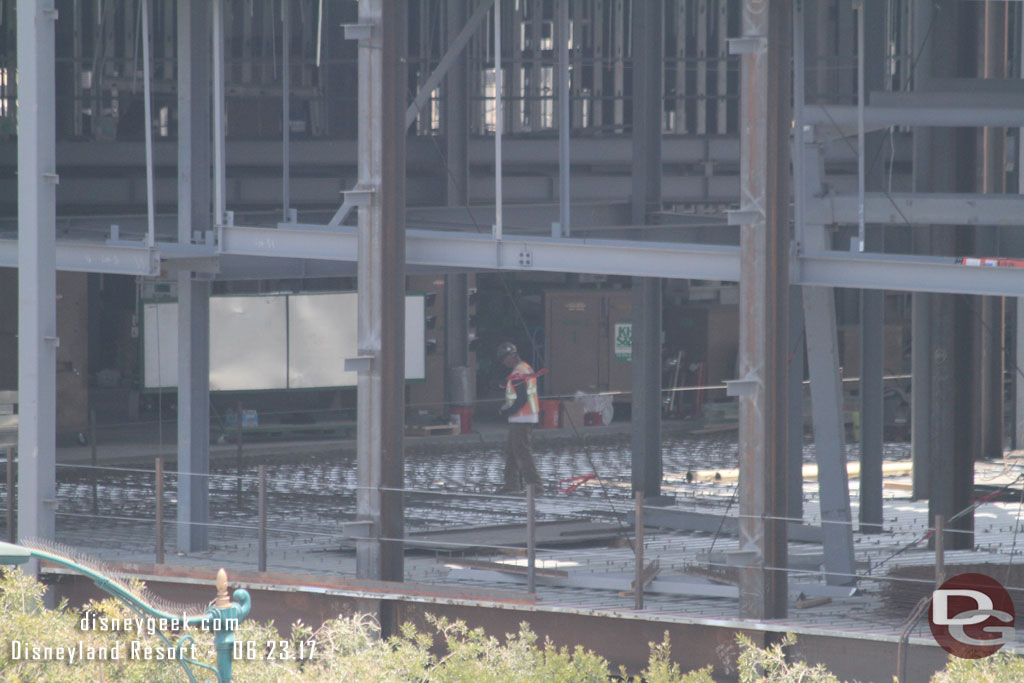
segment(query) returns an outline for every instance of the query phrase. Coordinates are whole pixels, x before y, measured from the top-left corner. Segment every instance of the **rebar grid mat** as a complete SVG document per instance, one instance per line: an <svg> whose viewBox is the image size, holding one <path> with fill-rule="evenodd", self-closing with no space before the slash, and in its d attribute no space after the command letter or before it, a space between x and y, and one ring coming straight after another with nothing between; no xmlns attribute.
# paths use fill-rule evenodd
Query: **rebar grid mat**
<svg viewBox="0 0 1024 683"><path fill-rule="evenodd" d="M890 578L903 580L886 581L882 588L883 601L881 611L896 616L906 616L922 598L927 597L935 589L936 567L932 565L895 566L885 575ZM992 577L1001 582L1011 596L1016 614L1024 614L1021 610L1024 606L1024 565L1011 565L986 562L970 563L944 564L944 575L946 579L965 573L977 573Z"/></svg>

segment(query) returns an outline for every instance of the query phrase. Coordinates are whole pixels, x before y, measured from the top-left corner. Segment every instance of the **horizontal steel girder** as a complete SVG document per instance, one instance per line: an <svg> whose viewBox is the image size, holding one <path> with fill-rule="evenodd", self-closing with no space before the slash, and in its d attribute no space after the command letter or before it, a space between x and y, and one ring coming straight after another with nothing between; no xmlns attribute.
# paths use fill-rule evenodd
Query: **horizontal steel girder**
<svg viewBox="0 0 1024 683"><path fill-rule="evenodd" d="M1004 267L979 267L956 264L952 257L924 257L907 255L849 254L842 252L807 253L799 259L798 269L794 275L797 284L808 286L850 287L849 288L1004 296L1024 296L1024 268Z"/></svg>
<svg viewBox="0 0 1024 683"><path fill-rule="evenodd" d="M442 231L408 230L406 250L408 265L459 269L544 271L739 281L739 263L736 247L607 240L561 239L534 237L496 242L490 235ZM329 231L310 226L285 230L239 227L224 227L224 253L234 255L259 255L319 259L356 260L357 240L354 228L342 228Z"/></svg>
<svg viewBox="0 0 1024 683"><path fill-rule="evenodd" d="M96 242L58 241L56 248L56 268L60 271L86 272L112 274L155 276L160 273L160 263L158 250L139 246L113 245ZM0 241L0 267L18 267L18 240L4 239Z"/></svg>
<svg viewBox="0 0 1024 683"><path fill-rule="evenodd" d="M407 264L416 269L545 271L736 281L740 278L737 247L627 241L538 238L506 240L499 244L488 235L410 229L407 233ZM951 257L816 252L802 255L794 265L793 283L803 285L1024 297L1024 269L1008 267L975 267L956 264ZM357 240L354 228L327 230L317 226L301 226L297 229L237 227L224 227L224 257L249 257L249 270L265 257L270 274L274 264L284 259L335 262L356 262ZM64 241L57 244L57 270L148 276L159 275L162 256L159 243L155 249L101 243ZM17 267L17 240L0 240L0 267Z"/></svg>
<svg viewBox="0 0 1024 683"><path fill-rule="evenodd" d="M865 197L865 222L869 224L913 225L957 225L1020 226L1024 220L1024 195L916 193L897 193L888 195L881 193L868 193ZM809 224L827 225L834 224L856 224L858 220L858 198L853 195L840 195L808 200L806 204L805 222Z"/></svg>
<svg viewBox="0 0 1024 683"><path fill-rule="evenodd" d="M965 97L961 94L958 100L945 106L940 105L920 106L899 104L881 105L870 105L864 108L864 124L870 129L892 126L979 127L989 126L1002 127L1024 127L1024 109L1011 105L988 106ZM839 128L845 136L856 134L857 118L857 107L852 105L809 105L804 111L804 124L820 126L827 132L830 127Z"/></svg>

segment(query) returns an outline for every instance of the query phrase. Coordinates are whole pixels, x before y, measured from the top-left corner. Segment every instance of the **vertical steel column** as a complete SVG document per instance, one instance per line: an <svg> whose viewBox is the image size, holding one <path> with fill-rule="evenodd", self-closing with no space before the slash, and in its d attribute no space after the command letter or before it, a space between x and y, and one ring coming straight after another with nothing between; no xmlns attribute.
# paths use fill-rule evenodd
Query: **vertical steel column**
<svg viewBox="0 0 1024 683"><path fill-rule="evenodd" d="M789 296L788 375L788 467L786 516L792 520L800 520L803 516L803 473L804 408L805 402L804 393L805 339L802 286L790 286Z"/></svg>
<svg viewBox="0 0 1024 683"><path fill-rule="evenodd" d="M559 0L557 22L558 60L559 152L559 175L560 231L553 230L553 237L567 237L570 233L570 141L571 129L570 118L571 96L570 90L569 35L570 22L569 13L570 0Z"/></svg>
<svg viewBox="0 0 1024 683"><path fill-rule="evenodd" d="M715 133L719 135L729 134L727 128L729 95L728 88L728 25L729 7L733 4L732 0L718 0L716 29L717 35L717 52L718 60L716 66L716 98L717 124Z"/></svg>
<svg viewBox="0 0 1024 683"><path fill-rule="evenodd" d="M224 83L225 79L224 60L224 0L213 0L212 6L213 18L212 22L213 92L212 106L213 110L213 150L214 166L213 179L214 183L213 202L214 225L218 227L217 244L223 246L222 229L225 219L226 200L225 193L225 116L224 112L225 100Z"/></svg>
<svg viewBox="0 0 1024 683"><path fill-rule="evenodd" d="M931 300L932 337L931 370L932 377L931 414L931 456L929 508L929 526L934 526L936 517L940 515L949 520L970 506L973 497L974 463L971 453L970 423L963 417L970 412L970 392L964 392L972 381L969 357L972 351L971 325L976 322L968 302L961 297L951 305L949 299L934 295ZM947 523L951 529L959 530L948 538L950 549L969 549L973 547L974 512Z"/></svg>
<svg viewBox="0 0 1024 683"><path fill-rule="evenodd" d="M675 84L676 97L674 107L673 133L684 134L689 132L687 122L687 75L688 67L687 44L689 4L688 0L676 0L674 11L676 20L675 31L676 51L674 57L674 63L676 71Z"/></svg>
<svg viewBox="0 0 1024 683"><path fill-rule="evenodd" d="M1017 297L1016 302L1015 366L1016 366L1013 376L1015 391L1015 406L1014 411L1015 419L1014 449L1024 448L1024 374L1021 373L1024 369L1024 297ZM1024 149L1021 154L1024 156ZM1024 176L1021 181L1024 183Z"/></svg>
<svg viewBox="0 0 1024 683"><path fill-rule="evenodd" d="M864 0L853 0L852 5L857 14L857 145L858 167L858 229L857 250L864 253L865 247L864 193L865 189L865 134L864 111L866 104L864 64Z"/></svg>
<svg viewBox="0 0 1024 683"><path fill-rule="evenodd" d="M979 343L978 355L979 371L974 379L980 384L978 406L980 410L978 456L989 458L1001 458L1003 453L1004 423L1004 298L991 296L974 299L980 308L980 324L974 325ZM981 9L983 13L984 36L982 73L984 79L1005 79L1007 75L1007 57L1008 3L985 3ZM981 192L1003 194L1006 190L1005 176L1007 128L983 127L982 132L982 163ZM994 226L977 227L976 247L980 255L995 255L999 253L999 230Z"/></svg>
<svg viewBox="0 0 1024 683"><path fill-rule="evenodd" d="M469 109L468 92L468 46L456 56L445 78L445 98L444 119L447 162L447 206L466 206L468 202L468 148L469 128L467 114ZM449 49L466 24L468 16L468 0L449 0L446 4L446 33Z"/></svg>
<svg viewBox="0 0 1024 683"><path fill-rule="evenodd" d="M209 492L209 281L194 280L191 272L183 271L178 274L178 512L178 550L184 552L198 552L208 548ZM184 244L191 243L194 232L209 230L211 226L210 147L211 97L211 4L202 0L184 0L178 3L177 26L178 86L178 241Z"/></svg>
<svg viewBox="0 0 1024 683"><path fill-rule="evenodd" d="M405 41L406 3L394 0L365 0L359 3L358 24L371 26L370 36L359 41L358 55L359 151L359 185L375 190L369 204L359 208L358 313L358 355L370 358L370 367L358 374L357 483L357 518L373 522L370 537L357 542L357 575L362 578L402 581L404 577L403 548L404 521L403 512L404 351L405 227L405 94L406 70L402 52ZM395 624L381 623L386 632Z"/></svg>
<svg viewBox="0 0 1024 683"><path fill-rule="evenodd" d="M501 241L503 236L503 224L502 207L503 201L502 178L502 150L503 116L502 91L503 85L501 62L501 0L495 0L493 9L494 17L494 75L495 97L495 224L493 230L494 239Z"/></svg>
<svg viewBox="0 0 1024 683"><path fill-rule="evenodd" d="M708 8L708 0L698 0L696 21L697 39L696 84L697 121L695 131L697 135L704 135L708 134L707 125L707 112L709 103L707 83L708 61L708 33L710 29L710 24Z"/></svg>
<svg viewBox="0 0 1024 683"><path fill-rule="evenodd" d="M641 491L649 498L660 495L662 476L661 429L661 371L662 287L659 278L632 278L632 373L633 400L632 413L632 485L634 491ZM633 58L633 107L632 224L640 226L646 225L648 209L660 205L662 169L661 153L662 35L662 0L649 0L633 4L632 30Z"/></svg>
<svg viewBox="0 0 1024 683"><path fill-rule="evenodd" d="M661 444L661 361L662 295L661 279L634 277L632 289L632 384L633 388L631 437L632 449L632 487L634 492L642 492L650 498L660 495L663 471Z"/></svg>
<svg viewBox="0 0 1024 683"><path fill-rule="evenodd" d="M821 516L824 540L826 579L830 585L846 585L854 582L854 555L851 511L845 455L845 433L841 382L839 375L839 361L834 292L829 287L803 287L803 297L815 447L818 464ZM803 162L806 192L811 195L820 193L824 172L824 157L820 145L806 144ZM809 251L821 251L828 248L824 225L806 225L805 230L806 246Z"/></svg>
<svg viewBox="0 0 1024 683"><path fill-rule="evenodd" d="M803 482L804 390L805 340L802 287L791 285L789 309L788 426L788 443L787 517L794 520L803 518ZM793 4L793 115L794 125L792 155L794 211L794 232L793 239L796 254L801 254L803 247L805 188L803 174L803 160L804 136L803 113L805 102L805 66L804 36L805 32L803 0L797 0Z"/></svg>
<svg viewBox="0 0 1024 683"><path fill-rule="evenodd" d="M54 539L55 533L56 348L58 344L56 324L55 205L57 181L55 151L55 26L57 14L52 1L18 0L16 7L18 83L18 364L19 414L18 443L18 538Z"/></svg>
<svg viewBox="0 0 1024 683"><path fill-rule="evenodd" d="M741 551L749 556L749 562L740 572L740 614L755 619L785 617L787 610L787 537L785 524L788 444L787 389L789 253L790 241L788 222L789 187L790 77L792 6L788 0L744 0L742 12L742 37L731 50L741 54L740 127L741 238L740 327L739 375L745 382L739 402L740 432L739 527Z"/></svg>
<svg viewBox="0 0 1024 683"><path fill-rule="evenodd" d="M444 118L447 164L447 206L468 206L468 149L469 129L467 115L469 109L468 92L468 46L457 55L446 77ZM444 308L445 334L446 402L449 407L455 397L453 389L453 368L468 366L468 323L467 276L463 272L446 275ZM468 17L468 0L450 0L445 4L447 44L451 45L465 25Z"/></svg>
<svg viewBox="0 0 1024 683"><path fill-rule="evenodd" d="M859 527L861 533L873 533L882 531L882 473L884 422L883 399L884 345L884 292L879 290L861 290L860 295L860 351L861 355L860 374L861 457ZM886 14L884 6L878 3L862 2L858 14L858 25L865 39L858 42L858 83L858 91L860 95L882 89L886 82L885 43ZM865 176L863 188L877 190L884 189L884 164L873 163L867 168L868 159L862 158ZM873 252L884 252L884 227L879 226L878 233L865 231L866 247ZM873 133L874 141L882 145L884 132Z"/></svg>
<svg viewBox="0 0 1024 683"><path fill-rule="evenodd" d="M878 533L882 531L883 503L882 499L883 423L884 319L884 290L862 290L860 294L861 341L860 356L860 454L861 458L859 486L859 528L862 533Z"/></svg>
<svg viewBox="0 0 1024 683"><path fill-rule="evenodd" d="M155 224L153 151L152 138L151 83L150 38L149 0L142 0L141 12L142 16L142 38L144 82L144 135L146 155L147 226L146 244L151 247L155 245Z"/></svg>
<svg viewBox="0 0 1024 683"><path fill-rule="evenodd" d="M289 0L281 0L282 42L282 204L283 222L289 222L290 198L290 51L290 40L291 24Z"/></svg>
<svg viewBox="0 0 1024 683"><path fill-rule="evenodd" d="M1015 417L1014 449L1024 448L1024 297L1017 297L1016 302L1015 368L1013 375L1013 380L1015 391L1014 411ZM1018 194L1024 194L1024 174L1021 170L1024 166L1024 134L1024 127L1018 129L1017 144ZM1021 24L1019 33L1024 41L1024 12L1020 12L1020 19ZM1021 52L1019 68L1024 74L1024 51Z"/></svg>
<svg viewBox="0 0 1024 683"><path fill-rule="evenodd" d="M911 435L913 468L912 483L912 499L926 499L930 496L931 440L931 356L932 352L931 329L931 299L938 295L918 292L912 294L912 360ZM913 88L918 90L931 76L932 49L934 38L928 37L932 26L934 8L931 0L916 0L911 7L913 43L913 54L918 55L911 78ZM912 167L913 171L913 190L917 192L935 191L931 182L933 130L917 126L913 131ZM930 229L915 229L913 235L913 251L918 254L929 254L932 250Z"/></svg>

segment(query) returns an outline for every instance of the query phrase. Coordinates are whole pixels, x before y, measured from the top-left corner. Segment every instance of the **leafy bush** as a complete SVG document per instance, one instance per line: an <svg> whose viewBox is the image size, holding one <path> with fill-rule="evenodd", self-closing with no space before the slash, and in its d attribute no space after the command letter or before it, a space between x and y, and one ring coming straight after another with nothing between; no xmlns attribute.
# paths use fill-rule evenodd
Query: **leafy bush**
<svg viewBox="0 0 1024 683"><path fill-rule="evenodd" d="M525 622L515 634L507 634L503 644L480 629L471 629L462 622L429 617L430 633L404 623L401 633L384 642L374 619L364 616L331 619L315 631L298 621L284 637L273 623L242 621L235 633L237 643L285 642L293 654L309 641L316 641L315 657L302 661L291 660L237 659L233 666L234 680L243 683L261 683L275 681L358 681L456 683L605 682L613 675L606 659L580 647L557 647L548 639L541 643ZM68 647L82 642L83 648L109 648L119 642L139 641L142 647L165 647L156 635L80 629L82 614L64 604L51 611L43 606L44 586L19 570L0 568L0 680L8 682L49 681L59 683L111 680L142 683L184 680L183 673L176 662L128 659L101 661L30 661L12 659L12 640L37 647ZM840 680L821 666L788 660L783 650L797 642L793 633L767 648L759 648L741 633L736 639L740 647L738 670L741 683L781 682L836 683ZM1003 651L983 660L951 659L945 670L933 676L932 683L951 683L968 680L984 683L1014 683L1024 680L1024 659ZM639 678L630 678L623 669L615 673L624 681L655 683L713 683L711 666L685 674L672 660L668 631L661 643L650 643L649 662ZM86 609L101 616L125 618L134 614L119 601L109 599L88 604ZM207 664L216 664L212 633L190 629L196 643L197 658ZM431 652L436 637L447 652L441 657ZM201 679L209 679L209 672L197 671Z"/></svg>
<svg viewBox="0 0 1024 683"><path fill-rule="evenodd" d="M504 645L481 629L471 629L462 622L428 617L433 633L421 632L408 623L402 626L401 634L383 642L376 622L365 616L331 619L315 631L298 621L285 638L272 623L240 622L235 641L261 643L286 641L292 653L297 653L301 644L316 641L315 657L302 661L287 660L237 659L233 666L234 681L258 683L273 681L408 681L494 683L543 681L552 683L607 682L611 674L607 660L582 648L558 648L547 639L541 644L525 622L515 634L507 634ZM100 661L30 661L12 659L11 640L39 647L69 647L82 641L83 647L108 648L119 642L138 641L144 648L165 646L157 635L80 629L82 614L62 604L55 610L44 609L42 598L46 588L20 570L0 569L0 679L10 682L45 680L59 682L110 680L133 682L181 681L184 675L176 662L127 659ZM651 656L642 678L653 683L711 683L711 667L684 675L672 660L667 632L662 644L651 643ZM88 604L85 608L100 617L125 619L135 614L114 598ZM197 659L213 666L215 662L212 633L190 630L196 641ZM443 657L431 653L436 635L445 646Z"/></svg>
<svg viewBox="0 0 1024 683"><path fill-rule="evenodd" d="M1004 649L991 656L980 659L962 659L951 656L945 670L936 674L932 679L932 683L958 683L962 681L970 681L978 683L1017 683L1024 680L1024 659Z"/></svg>
<svg viewBox="0 0 1024 683"><path fill-rule="evenodd" d="M839 679L821 665L811 666L802 661L789 662L782 649L796 644L796 635L788 632L782 640L762 649L757 647L749 638L739 633L736 638L742 650L738 660L739 680L743 683L775 682L780 683L840 683Z"/></svg>

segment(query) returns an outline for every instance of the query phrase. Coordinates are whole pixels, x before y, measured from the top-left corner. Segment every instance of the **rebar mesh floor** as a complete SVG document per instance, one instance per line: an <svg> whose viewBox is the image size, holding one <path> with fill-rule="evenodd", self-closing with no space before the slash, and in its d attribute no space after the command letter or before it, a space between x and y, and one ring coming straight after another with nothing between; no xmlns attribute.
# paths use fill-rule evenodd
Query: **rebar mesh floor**
<svg viewBox="0 0 1024 683"><path fill-rule="evenodd" d="M565 570L580 587L556 586L542 578L538 583L538 603L544 607L633 612L633 599L597 585L619 578L627 587L634 574L634 555L625 539L632 535L624 517L631 509L629 435L608 435L583 445L577 438L538 443L535 452L545 486L536 506L538 522L602 522L619 542L584 547L540 548L537 566ZM305 455L299 451L267 459L268 499L268 570L355 576L355 563L350 540L343 539L339 524L355 517L355 463L351 455ZM410 449L406 455L406 534L526 523L525 498L495 495L504 469L500 444L448 445ZM885 608L882 595L891 567L934 564L935 556L923 543L907 548L927 533L927 501L910 501L908 467L894 468L900 473L885 477L883 534L854 534L859 579L857 596L832 598L831 603L810 609L793 609L779 627L821 628L889 635L901 633L903 619ZM100 556L107 562L146 562L154 559L153 470L131 465L99 469L64 467L58 469L58 541ZM240 476L233 461L216 460L211 468L209 550L201 553L166 553L168 563L255 569L257 548L257 464L245 460ZM735 433L715 436L674 435L664 442L665 493L676 497L673 508L736 516L735 480L730 472L738 463ZM522 579L495 572L468 572L456 566L458 558L520 563L521 543L502 547L484 530L472 543L408 551L405 572L408 581L524 590ZM975 550L946 552L946 564L994 563L1004 565L1018 560L1024 538L1017 538L1021 502L987 502L975 512ZM679 579L709 551L739 550L736 537L648 528L644 558L660 561L659 579ZM646 595L644 614L665 618L737 618L737 600L651 592ZM1024 465L1011 457L1000 463L978 463L977 482L1000 486L1015 482ZM174 547L176 528L176 474L170 472L165 483L165 534L169 550ZM816 480L804 486L804 523L821 524ZM791 586L824 583L820 569L789 569ZM887 463L909 461L909 444L889 442L884 450ZM821 556L821 544L789 543L791 558ZM596 472L599 477L568 493L558 491L571 483L558 481ZM858 491L851 485L852 519L857 520ZM814 447L808 438L804 451L805 462L814 462ZM857 459L857 446L847 447L848 460ZM725 474L720 480L708 476L712 470ZM913 633L927 635L927 622ZM94 473L97 496L93 507Z"/></svg>

